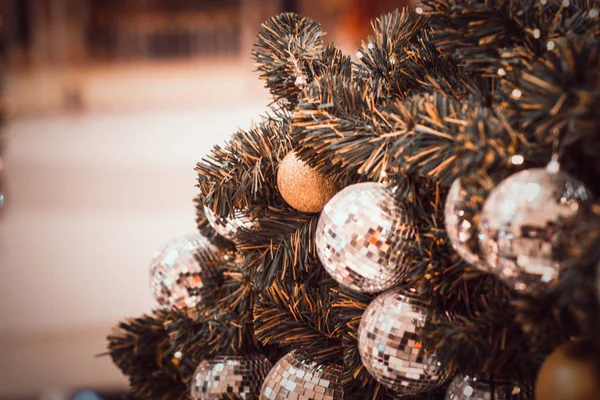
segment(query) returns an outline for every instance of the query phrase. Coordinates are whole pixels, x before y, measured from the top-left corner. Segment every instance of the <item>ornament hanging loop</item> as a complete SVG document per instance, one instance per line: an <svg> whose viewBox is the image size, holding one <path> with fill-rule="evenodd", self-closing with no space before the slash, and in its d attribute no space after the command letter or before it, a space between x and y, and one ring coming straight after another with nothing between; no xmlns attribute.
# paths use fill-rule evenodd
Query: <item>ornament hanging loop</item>
<svg viewBox="0 0 600 400"><path fill-rule="evenodd" d="M562 155L563 149L561 145L560 147L559 134L558 129L554 128L553 132L552 153L551 160L546 166L546 170L550 173L554 174L560 172L560 163L559 161Z"/></svg>

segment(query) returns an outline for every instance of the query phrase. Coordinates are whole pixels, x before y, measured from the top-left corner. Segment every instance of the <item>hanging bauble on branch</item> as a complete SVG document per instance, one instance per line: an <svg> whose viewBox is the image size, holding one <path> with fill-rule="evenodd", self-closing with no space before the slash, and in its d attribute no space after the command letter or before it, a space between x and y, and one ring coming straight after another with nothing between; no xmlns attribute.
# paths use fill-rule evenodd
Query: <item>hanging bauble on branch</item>
<svg viewBox="0 0 600 400"><path fill-rule="evenodd" d="M213 297L219 286L221 278L220 269L225 263L222 253L206 238L199 234L195 234L176 239L155 254L150 266L150 281L152 292L160 305L170 307L192 307L206 298Z"/></svg>
<svg viewBox="0 0 600 400"><path fill-rule="evenodd" d="M312 360L306 353L300 350L294 350L280 359L265 378L260 395L260 400L313 399L328 399L343 400L344 394L340 381L342 369L337 364L321 365Z"/></svg>
<svg viewBox="0 0 600 400"><path fill-rule="evenodd" d="M535 400L600 400L600 342L598 338L588 340L576 341L559 346L543 363L536 381Z"/></svg>
<svg viewBox="0 0 600 400"><path fill-rule="evenodd" d="M277 177L277 182L280 193L286 202L292 207L300 211L310 213L316 213L321 211L326 203L336 194L339 189L335 183L330 179L322 175L305 163L296 157L295 152L290 152L280 161Z"/></svg>
<svg viewBox="0 0 600 400"><path fill-rule="evenodd" d="M549 167L545 169L528 169L515 174L502 181L489 195L484 205L479 226L480 232L480 243L483 255L488 267L509 285L517 290L532 292L543 290L548 283L557 279L561 270L575 264L586 256L598 233L598 228L592 213L593 200L591 192L584 184L568 174Z"/></svg>
<svg viewBox="0 0 600 400"><path fill-rule="evenodd" d="M472 265L476 266L480 265L478 235L477 225L474 220L472 211L465 202L467 197L467 193L463 186L460 177L452 183L446 199L444 212L446 232L451 243L456 252L467 262Z"/></svg>
<svg viewBox="0 0 600 400"><path fill-rule="evenodd" d="M434 355L426 355L422 352L418 331L425 323L427 312L427 307L409 291L394 289L380 295L371 302L365 311L361 319L358 332L359 351L364 365L369 373L381 384L401 394L419 394L428 392L443 384L445 377L444 370Z"/></svg>
<svg viewBox="0 0 600 400"><path fill-rule="evenodd" d="M255 399L258 395L264 379L270 370L272 365L268 359L262 354L250 355L226 356L219 356L211 360L205 360L200 363L197 368L192 379L191 388L191 398L194 400L220 400L224 394L234 395L238 398L246 400Z"/></svg>
<svg viewBox="0 0 600 400"><path fill-rule="evenodd" d="M335 280L342 285L361 292L374 293L386 290L398 284L407 275L405 241L414 234L414 229L409 223L406 213L398 203L389 189L383 184L370 182L348 186L336 195L325 207L319 219L316 234L317 253L324 267Z"/></svg>
<svg viewBox="0 0 600 400"><path fill-rule="evenodd" d="M204 209L205 215L212 228L220 235L228 240L235 241L237 231L242 228L249 229L255 226L255 222L249 217L248 213L241 210L236 210L233 217L225 216L227 217L220 217L208 207L205 204Z"/></svg>
<svg viewBox="0 0 600 400"><path fill-rule="evenodd" d="M446 393L445 400L525 400L531 398L517 385L499 381L494 382L464 375L459 375L450 384Z"/></svg>

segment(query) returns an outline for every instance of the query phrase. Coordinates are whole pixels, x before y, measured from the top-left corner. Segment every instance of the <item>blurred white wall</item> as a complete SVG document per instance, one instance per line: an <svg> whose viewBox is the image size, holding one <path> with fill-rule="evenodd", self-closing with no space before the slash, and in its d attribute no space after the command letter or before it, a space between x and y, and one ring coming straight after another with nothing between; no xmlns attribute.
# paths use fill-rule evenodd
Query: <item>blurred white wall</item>
<svg viewBox="0 0 600 400"><path fill-rule="evenodd" d="M207 85L197 97L204 99L193 107L158 107L150 111L98 111L82 114L14 118L12 125L13 137L5 156L5 168L8 187L7 204L0 217L0 398L36 396L50 390L67 392L77 387L110 388L123 387L125 381L107 358L94 358L105 349L105 337L112 325L125 316L138 316L155 306L148 287L148 265L153 251L175 237L195 230L192 198L196 194L194 165L215 144L222 142L239 127L248 127L266 110L266 94L251 95L239 86L245 79L215 74L202 75ZM109 89L127 91L129 83L125 80Z"/></svg>

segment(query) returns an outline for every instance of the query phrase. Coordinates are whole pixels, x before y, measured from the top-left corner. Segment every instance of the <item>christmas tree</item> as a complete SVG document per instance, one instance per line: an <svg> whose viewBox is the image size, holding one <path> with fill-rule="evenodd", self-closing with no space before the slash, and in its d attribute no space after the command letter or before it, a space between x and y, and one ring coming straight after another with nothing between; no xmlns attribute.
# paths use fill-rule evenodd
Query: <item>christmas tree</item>
<svg viewBox="0 0 600 400"><path fill-rule="evenodd" d="M326 43L320 24L296 14L283 14L267 20L259 30L253 53L261 77L274 98L270 109L255 128L238 132L198 163L197 235L177 239L156 255L151 267L152 287L160 306L150 314L121 322L109 336L109 351L116 365L130 378L130 399L596 399L600 392L599 207L593 202L600 190L600 7L591 0L426 0L414 7L386 14L373 22L373 32L353 58Z"/></svg>

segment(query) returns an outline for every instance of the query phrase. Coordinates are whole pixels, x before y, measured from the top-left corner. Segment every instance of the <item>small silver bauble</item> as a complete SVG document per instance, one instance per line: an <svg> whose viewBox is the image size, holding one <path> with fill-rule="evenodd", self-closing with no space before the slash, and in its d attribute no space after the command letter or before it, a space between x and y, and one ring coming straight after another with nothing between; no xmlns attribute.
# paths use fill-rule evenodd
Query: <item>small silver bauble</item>
<svg viewBox="0 0 600 400"><path fill-rule="evenodd" d="M286 355L277 362L265 379L260 395L260 400L312 399L335 400L343 400L344 396L340 380L342 369L336 365L322 366L313 361L301 350L294 350Z"/></svg>
<svg viewBox="0 0 600 400"><path fill-rule="evenodd" d="M212 228L220 235L225 238L232 241L236 240L236 234L239 229L242 228L250 229L255 225L253 220L244 212L240 210L236 210L233 217L221 217L216 214L208 207L204 205L204 212L207 219Z"/></svg>
<svg viewBox="0 0 600 400"><path fill-rule="evenodd" d="M509 177L500 183L489 195L483 207L479 229L482 253L487 266L510 286L521 291L536 291L542 289L550 282L558 277L560 270L581 261L566 255L572 254L575 247L579 248L589 241L589 236L597 233L590 223L593 202L591 193L582 182L563 172L540 168L524 170ZM586 255L584 250L582 256Z"/></svg>
<svg viewBox="0 0 600 400"><path fill-rule="evenodd" d="M264 379L270 371L272 365L268 359L262 354L254 355L228 356L219 356L211 360L202 361L198 366L194 374L191 385L191 398L194 400L220 400L224 394L236 395L236 398L246 399L250 400L255 399L258 395Z"/></svg>
<svg viewBox="0 0 600 400"><path fill-rule="evenodd" d="M316 233L316 242L317 252L324 267L335 280L342 285L357 291L371 293L381 292L398 284L407 274L405 263L406 254L404 250L406 239L414 234L413 228L409 224L405 213L386 186L379 183L361 183L347 187L338 193L325 205L319 220Z"/></svg>
<svg viewBox="0 0 600 400"><path fill-rule="evenodd" d="M472 265L477 266L480 262L477 238L477 225L473 222L471 213L469 213L464 202L467 194L462 186L460 177L452 184L446 199L444 214L446 232L451 243L456 252L467 262Z"/></svg>
<svg viewBox="0 0 600 400"><path fill-rule="evenodd" d="M393 289L378 296L368 306L361 319L358 332L359 351L363 363L370 374L381 384L401 394L417 394L429 391L443 383L444 377L444 371L434 355L426 355L422 354L418 331L426 321L427 310L424 304L413 296L410 292L398 289Z"/></svg>
<svg viewBox="0 0 600 400"><path fill-rule="evenodd" d="M174 240L155 254L150 266L150 281L152 292L160 305L179 308L186 307L192 307L207 297L212 296L218 288L220 277L220 269L225 263L222 253L206 238L198 233Z"/></svg>
<svg viewBox="0 0 600 400"><path fill-rule="evenodd" d="M492 385L488 382L484 381L464 375L459 375L453 380L448 389L445 396L445 400L519 400L528 398L525 394L517 385L498 382Z"/></svg>

